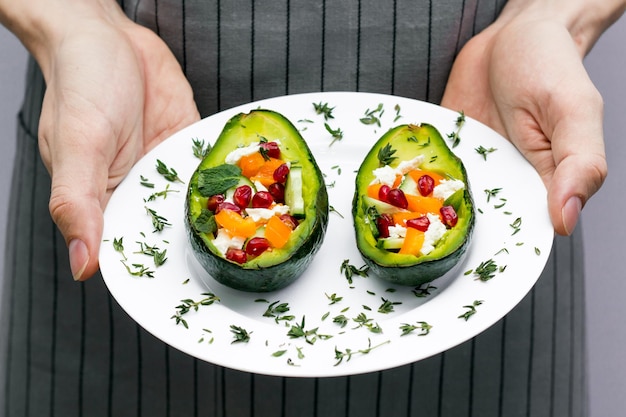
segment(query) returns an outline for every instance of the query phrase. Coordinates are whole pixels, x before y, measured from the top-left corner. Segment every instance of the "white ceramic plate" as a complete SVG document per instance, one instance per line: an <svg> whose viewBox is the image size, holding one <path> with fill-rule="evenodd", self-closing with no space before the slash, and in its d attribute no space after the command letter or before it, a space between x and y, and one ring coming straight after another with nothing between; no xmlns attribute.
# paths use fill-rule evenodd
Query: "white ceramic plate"
<svg viewBox="0 0 626 417"><path fill-rule="evenodd" d="M547 210L546 191L536 172L509 142L484 125L468 118L460 131L460 144L452 149L465 163L478 212L472 242L465 258L452 272L432 283L431 289L395 287L372 276L353 276L352 285L339 269L344 261L358 268L364 265L354 242L351 210L355 173L368 150L388 128L404 123L431 123L445 136L455 130L459 113L419 101L377 94L336 92L285 96L252 103L213 115L173 135L138 162L112 196L105 213L104 240L100 254L101 272L111 293L132 318L161 340L197 358L235 369L269 375L321 377L363 373L395 367L434 355L474 337L503 317L529 292L543 270L552 246L553 232ZM155 169L159 159L186 183L200 161L192 153L194 138L213 144L229 117L258 108L272 109L288 117L305 137L326 179L332 209L325 242L307 272L293 284L283 290L261 294L238 292L217 283L201 269L191 254L184 227L185 184L167 182ZM212 293L221 301L193 308L181 316L187 326L173 318L185 298L197 302L207 297L202 293ZM334 107L328 126L343 130L343 139L333 142L322 115L315 113L314 103ZM263 316L270 303L288 304L291 321ZM143 244L167 251L167 262L156 268L152 257L139 253ZM471 271L490 259L498 266L493 279L482 281ZM154 232L147 208L168 221L162 232ZM237 326L250 334L249 342L237 342L230 326ZM292 338L288 334L292 327L302 325L309 337ZM126 265L134 272L146 268L153 277L130 275L122 261L127 256ZM366 124L360 120L373 110L380 123ZM378 310L385 300L394 304L393 312L381 314ZM149 196L168 187L171 193L147 202ZM342 314L348 321L344 328L332 320ZM418 328L404 336L401 328L405 323ZM123 253L114 249L114 240L122 239ZM156 186L151 189L141 185L141 176ZM484 156L475 149L481 147L494 150ZM486 190L501 189L488 200ZM422 329L422 322L431 326L429 333ZM353 320L365 317L366 325ZM342 300L331 304L332 295Z"/></svg>

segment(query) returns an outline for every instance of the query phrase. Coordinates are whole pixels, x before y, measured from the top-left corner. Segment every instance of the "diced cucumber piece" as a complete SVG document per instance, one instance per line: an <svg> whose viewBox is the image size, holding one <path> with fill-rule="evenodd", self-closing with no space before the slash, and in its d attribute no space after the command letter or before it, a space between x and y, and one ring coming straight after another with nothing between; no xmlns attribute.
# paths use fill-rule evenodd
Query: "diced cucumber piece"
<svg viewBox="0 0 626 417"><path fill-rule="evenodd" d="M362 195L364 212L367 212L368 207L374 207L379 214L391 214L399 212L404 212L408 210L400 208L371 197L364 195L363 197Z"/></svg>
<svg viewBox="0 0 626 417"><path fill-rule="evenodd" d="M392 237L388 237L390 238L383 238L378 240L377 245L378 248L388 250L398 250L401 248L404 241L404 238Z"/></svg>
<svg viewBox="0 0 626 417"><path fill-rule="evenodd" d="M291 214L296 217L300 217L305 215L305 211L303 195L302 167L296 166L291 166L289 174L285 186L285 192L284 196L286 205L289 206Z"/></svg>
<svg viewBox="0 0 626 417"><path fill-rule="evenodd" d="M403 180L398 188L404 192L406 194L417 195L419 194L417 184L415 180L410 176L412 175L405 175L403 179Z"/></svg>

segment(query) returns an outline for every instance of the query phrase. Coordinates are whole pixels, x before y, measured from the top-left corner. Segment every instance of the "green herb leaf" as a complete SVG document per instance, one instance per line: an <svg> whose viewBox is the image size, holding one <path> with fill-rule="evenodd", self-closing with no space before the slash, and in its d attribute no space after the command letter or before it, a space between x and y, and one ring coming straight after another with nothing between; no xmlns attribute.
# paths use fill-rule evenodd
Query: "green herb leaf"
<svg viewBox="0 0 626 417"><path fill-rule="evenodd" d="M222 194L239 183L241 174L241 170L238 166L229 164L223 164L218 166L202 170L198 174L198 192L204 197L208 197L219 194Z"/></svg>

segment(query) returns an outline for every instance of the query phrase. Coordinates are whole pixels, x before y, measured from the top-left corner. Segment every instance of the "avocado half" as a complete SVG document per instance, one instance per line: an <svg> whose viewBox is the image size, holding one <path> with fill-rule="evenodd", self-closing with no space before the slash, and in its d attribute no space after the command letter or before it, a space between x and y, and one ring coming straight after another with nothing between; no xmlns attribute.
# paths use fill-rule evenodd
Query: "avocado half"
<svg viewBox="0 0 626 417"><path fill-rule="evenodd" d="M395 127L383 135L371 149L363 161L358 171L352 207L352 211L357 245L362 257L372 273L385 280L397 284L411 286L418 286L440 277L453 268L460 260L470 243L475 220L474 205L465 168L462 162L450 149L439 132L434 126L427 124L416 125L409 124ZM398 253L381 247L375 224L375 217L380 214L380 207L372 207L371 199L367 198L367 188L375 179L374 170L380 167L379 152L384 146L395 150L394 159L390 166L395 167L402 161L408 161L419 155L424 155L424 160L419 169L436 172L446 177L464 181L465 187L449 197L443 204L453 206L458 216L457 225L449 228L430 253L418 256Z"/></svg>
<svg viewBox="0 0 626 417"><path fill-rule="evenodd" d="M310 264L323 242L328 222L329 209L327 192L322 174L306 142L292 123L282 115L272 110L258 109L250 112L237 114L227 122L215 143L196 169L189 183L185 209L186 231L195 257L205 270L217 281L232 288L253 292L266 292L280 289L290 284L300 276ZM298 214L299 225L291 234L287 243L281 248L268 251L241 264L226 259L213 243L214 235L198 224L205 224L213 214L206 209L210 195L203 195L202 188L198 186L198 180L204 171L224 164L228 154L237 148L246 146L261 139L280 142L281 158L301 168L302 178L301 196L304 201L304 211Z"/></svg>

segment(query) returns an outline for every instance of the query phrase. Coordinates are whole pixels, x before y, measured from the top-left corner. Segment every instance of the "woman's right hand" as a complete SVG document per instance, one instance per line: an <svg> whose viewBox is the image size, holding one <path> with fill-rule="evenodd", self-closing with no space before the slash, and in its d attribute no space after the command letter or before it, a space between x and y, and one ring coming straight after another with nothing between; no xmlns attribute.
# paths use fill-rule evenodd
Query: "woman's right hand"
<svg viewBox="0 0 626 417"><path fill-rule="evenodd" d="M173 54L157 35L127 19L115 1L102 0L93 4L77 6L73 12L82 13L69 24L54 27L49 37L39 40L26 36L32 43L25 42L41 66L47 86L39 126L39 146L43 162L51 174L52 182L49 208L53 219L62 233L69 248L71 270L75 280L85 280L98 270L98 256L103 227L103 211L112 192L136 162L149 150L176 131L199 119L191 88Z"/></svg>

